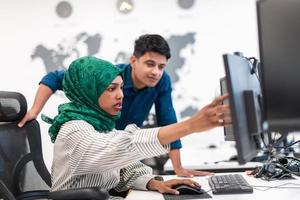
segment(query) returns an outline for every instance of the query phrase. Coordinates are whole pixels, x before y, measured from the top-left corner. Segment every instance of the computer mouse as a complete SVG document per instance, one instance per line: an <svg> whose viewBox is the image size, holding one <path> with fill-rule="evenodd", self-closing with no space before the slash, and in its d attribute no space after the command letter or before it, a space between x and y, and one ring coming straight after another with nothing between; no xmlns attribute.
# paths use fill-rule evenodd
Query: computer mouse
<svg viewBox="0 0 300 200"><path fill-rule="evenodd" d="M196 194L201 194L205 192L202 188L201 190L201 187L194 187L187 185L183 184L179 184L172 187L172 188L177 190L177 192L178 190L180 195L184 195L191 194L189 195Z"/></svg>

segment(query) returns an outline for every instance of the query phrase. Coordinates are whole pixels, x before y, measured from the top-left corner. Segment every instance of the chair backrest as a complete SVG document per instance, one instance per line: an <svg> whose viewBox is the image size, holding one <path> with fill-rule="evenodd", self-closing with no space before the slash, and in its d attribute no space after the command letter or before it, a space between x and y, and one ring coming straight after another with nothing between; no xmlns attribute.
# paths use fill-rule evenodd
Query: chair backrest
<svg viewBox="0 0 300 200"><path fill-rule="evenodd" d="M143 163L149 166L153 169L153 173L156 174L165 174L164 167L165 163L167 162L169 158L168 154L163 155L157 156L151 158L143 159L142 162ZM156 114L151 113L147 116L149 117L144 121L143 126L143 128L153 128L158 127Z"/></svg>
<svg viewBox="0 0 300 200"><path fill-rule="evenodd" d="M39 123L35 120L28 122L24 127L20 128L17 125L20 120L27 113L27 105L25 97L21 93L0 91L0 198L9 199L9 194L4 192L8 190L16 197L20 195L24 191L25 185L24 187L26 176L28 172L27 166L29 162L32 162L35 169L38 174L47 185L51 188L51 176L46 167L43 159L42 150L40 130Z"/></svg>

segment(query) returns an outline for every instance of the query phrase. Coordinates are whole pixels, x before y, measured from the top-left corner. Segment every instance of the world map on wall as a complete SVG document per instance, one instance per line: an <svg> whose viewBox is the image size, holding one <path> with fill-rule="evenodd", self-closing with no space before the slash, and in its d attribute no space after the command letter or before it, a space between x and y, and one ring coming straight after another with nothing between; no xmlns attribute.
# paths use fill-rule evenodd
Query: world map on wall
<svg viewBox="0 0 300 200"><path fill-rule="evenodd" d="M66 41L64 40L60 43L57 44L57 48L49 48L42 44L36 46L31 57L33 59L39 58L43 61L46 72L48 73L55 70L63 70L67 69L66 63L65 61L70 58L75 59L81 57L83 54L78 46L83 44L86 48L87 52L84 53L84 55L93 55L98 54L100 49L102 38L100 34L90 35L84 32L78 34L71 40Z"/></svg>
<svg viewBox="0 0 300 200"><path fill-rule="evenodd" d="M46 73L56 70L63 70L67 69L68 62L85 55L101 55L101 46L103 38L100 33L90 34L85 32L81 32L71 39L63 40L57 44L55 48L40 44L35 47L31 56L31 60L41 59L44 65ZM180 35L172 35L166 38L170 46L172 56L168 63L166 70L172 79L173 85L180 84L183 80L178 71L185 67L186 58L182 56L181 52L188 46L192 46L196 43L195 34L196 33L190 32ZM177 110L178 119L181 119L185 117L190 116L196 112L198 109L190 105L185 105L184 108L185 109ZM125 52L121 51L116 54L114 61L116 63L128 63L130 55L130 52ZM145 121L144 125L151 125L155 123L155 114L150 114L148 120ZM182 99L181 95L174 98L175 99ZM191 98L190 96L185 98Z"/></svg>

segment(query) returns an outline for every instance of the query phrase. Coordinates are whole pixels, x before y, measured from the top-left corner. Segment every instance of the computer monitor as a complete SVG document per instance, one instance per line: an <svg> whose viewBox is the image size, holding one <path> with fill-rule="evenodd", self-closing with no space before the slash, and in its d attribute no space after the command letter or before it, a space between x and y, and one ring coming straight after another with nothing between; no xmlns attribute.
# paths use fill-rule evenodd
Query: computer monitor
<svg viewBox="0 0 300 200"><path fill-rule="evenodd" d="M232 129L237 151L237 157L239 164L244 164L255 157L261 148L261 109L260 105L261 93L260 83L256 74L251 72L253 65L247 58L237 55L225 54L223 57L226 76L226 82L229 98L230 109L232 120Z"/></svg>
<svg viewBox="0 0 300 200"><path fill-rule="evenodd" d="M258 25L259 37L260 57L262 68L262 89L264 100L264 130L282 132L288 132L300 130L300 27L299 23L300 15L300 0L262 0L257 2Z"/></svg>

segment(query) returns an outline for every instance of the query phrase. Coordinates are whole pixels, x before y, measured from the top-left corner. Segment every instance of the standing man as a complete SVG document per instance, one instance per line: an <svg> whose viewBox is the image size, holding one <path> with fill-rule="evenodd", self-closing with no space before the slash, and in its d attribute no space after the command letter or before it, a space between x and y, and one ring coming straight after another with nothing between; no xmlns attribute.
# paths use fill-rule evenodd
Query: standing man
<svg viewBox="0 0 300 200"><path fill-rule="evenodd" d="M130 64L121 64L116 65L123 70L124 86L123 90L124 96L121 116L116 123L116 129L123 130L129 124L135 124L140 127L148 116L151 108L154 103L157 120L157 126L163 126L172 124L177 122L175 111L173 106L171 94L172 90L171 81L169 76L164 70L171 55L169 46L167 42L162 36L154 34L141 35L135 42L134 51L130 59ZM36 118L49 98L56 90L61 89L64 71L55 71L47 74L41 81L32 107L18 125L21 127L28 121ZM171 149L169 156L172 162L175 173L179 176L190 177L212 174L208 172L191 170L182 168L180 156L181 140L171 143Z"/></svg>

